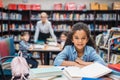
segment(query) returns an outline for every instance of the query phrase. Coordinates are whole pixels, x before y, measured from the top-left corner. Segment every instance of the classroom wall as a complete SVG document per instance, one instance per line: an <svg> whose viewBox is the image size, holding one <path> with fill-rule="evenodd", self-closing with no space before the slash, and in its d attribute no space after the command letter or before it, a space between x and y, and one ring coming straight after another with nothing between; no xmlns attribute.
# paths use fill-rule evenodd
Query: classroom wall
<svg viewBox="0 0 120 80"><path fill-rule="evenodd" d="M27 3L25 4L41 4L43 10L51 10L53 6L54 3L60 3L65 4L67 2L75 2L77 4L86 4L87 5L87 9L89 9L89 4L92 2L107 3L111 9L112 2L113 3L115 1L120 1L120 0L7 0L3 0L4 5L5 7L10 3L16 3L14 4L24 3L24 1Z"/></svg>

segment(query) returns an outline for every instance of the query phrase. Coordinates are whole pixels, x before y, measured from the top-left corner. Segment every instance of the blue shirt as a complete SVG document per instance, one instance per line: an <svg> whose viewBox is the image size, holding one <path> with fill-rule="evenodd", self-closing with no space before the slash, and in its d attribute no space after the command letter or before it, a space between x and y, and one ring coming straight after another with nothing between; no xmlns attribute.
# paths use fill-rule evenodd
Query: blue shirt
<svg viewBox="0 0 120 80"><path fill-rule="evenodd" d="M56 66L60 66L64 60L73 61L75 61L77 58L78 57L77 52L74 46L75 45L68 45L70 46L66 46L57 56L54 62L55 67ZM97 62L102 64L105 65L105 63L103 59L99 56L94 48L90 46L85 46L84 50L84 54L81 58L83 61L88 62Z"/></svg>
<svg viewBox="0 0 120 80"><path fill-rule="evenodd" d="M31 52L30 54L28 51L30 47L30 43L27 42L23 40L19 43L19 50L22 51L23 55L23 57L28 58L26 57L31 56Z"/></svg>

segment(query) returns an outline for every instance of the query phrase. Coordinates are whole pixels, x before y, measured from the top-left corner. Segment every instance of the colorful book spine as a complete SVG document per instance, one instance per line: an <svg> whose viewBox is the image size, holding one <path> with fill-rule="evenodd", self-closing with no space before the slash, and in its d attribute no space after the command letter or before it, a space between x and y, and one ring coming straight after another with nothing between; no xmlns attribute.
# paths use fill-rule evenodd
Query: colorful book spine
<svg viewBox="0 0 120 80"><path fill-rule="evenodd" d="M3 33L4 31L8 31L8 24L2 24L2 29Z"/></svg>
<svg viewBox="0 0 120 80"><path fill-rule="evenodd" d="M112 20L116 20L116 14L114 13L109 13L111 14L106 13L102 14L104 13L100 14L102 13L96 15L96 20L101 20L105 21Z"/></svg>
<svg viewBox="0 0 120 80"><path fill-rule="evenodd" d="M40 14L32 14L31 16L31 20L40 20Z"/></svg>
<svg viewBox="0 0 120 80"><path fill-rule="evenodd" d="M10 13L9 15L9 19L12 20L22 20L22 15L17 13Z"/></svg>
<svg viewBox="0 0 120 80"><path fill-rule="evenodd" d="M2 19L4 20L8 20L9 18L8 13L4 12L2 12Z"/></svg>
<svg viewBox="0 0 120 80"><path fill-rule="evenodd" d="M30 30L30 25L28 24L19 24L21 25L17 24L10 24L9 27L10 25L10 30L21 30L19 31L23 30L22 31L26 30Z"/></svg>
<svg viewBox="0 0 120 80"><path fill-rule="evenodd" d="M72 27L73 26L65 24L62 24L58 25L53 25L54 32L55 31L70 31Z"/></svg>
<svg viewBox="0 0 120 80"><path fill-rule="evenodd" d="M98 31L107 31L108 29L108 25L104 25L100 24L102 25L95 25L95 30Z"/></svg>

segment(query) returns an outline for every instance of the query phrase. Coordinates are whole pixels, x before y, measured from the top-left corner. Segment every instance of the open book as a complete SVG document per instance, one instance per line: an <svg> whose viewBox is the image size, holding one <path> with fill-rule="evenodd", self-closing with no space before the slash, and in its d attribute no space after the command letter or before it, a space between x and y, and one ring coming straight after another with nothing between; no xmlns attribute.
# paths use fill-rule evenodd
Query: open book
<svg viewBox="0 0 120 80"><path fill-rule="evenodd" d="M112 70L107 67L106 67L103 65L98 63L94 63L92 64L87 66L80 69L79 67L68 67L65 69L68 74L72 77L83 77L94 78L98 78L107 74L111 72Z"/></svg>

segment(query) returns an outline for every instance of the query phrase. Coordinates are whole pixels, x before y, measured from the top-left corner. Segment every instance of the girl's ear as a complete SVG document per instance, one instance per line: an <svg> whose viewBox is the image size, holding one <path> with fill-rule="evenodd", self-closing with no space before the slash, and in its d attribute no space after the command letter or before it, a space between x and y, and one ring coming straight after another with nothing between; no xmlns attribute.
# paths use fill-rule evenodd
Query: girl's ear
<svg viewBox="0 0 120 80"><path fill-rule="evenodd" d="M88 44L89 40L87 37L87 42Z"/></svg>
<svg viewBox="0 0 120 80"><path fill-rule="evenodd" d="M73 43L74 43L73 38L72 36L71 41Z"/></svg>
<svg viewBox="0 0 120 80"><path fill-rule="evenodd" d="M74 43L72 38L71 41L73 43Z"/></svg>

